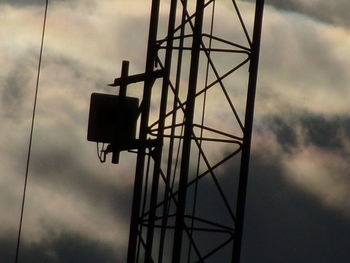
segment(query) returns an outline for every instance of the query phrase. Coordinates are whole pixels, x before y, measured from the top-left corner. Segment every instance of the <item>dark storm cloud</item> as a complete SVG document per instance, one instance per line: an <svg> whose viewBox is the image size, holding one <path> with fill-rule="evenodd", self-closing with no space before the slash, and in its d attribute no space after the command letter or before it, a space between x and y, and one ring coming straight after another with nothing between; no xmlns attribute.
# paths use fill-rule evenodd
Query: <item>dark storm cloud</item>
<svg viewBox="0 0 350 263"><path fill-rule="evenodd" d="M122 262L112 249L95 240L91 240L73 233L64 233L59 236L31 244L21 243L19 260L28 263L44 262L57 263L78 263L76 262L93 263L100 262L109 263ZM0 254L1 262L13 262L15 254L15 250L16 244L14 240L4 239L0 239Z"/></svg>
<svg viewBox="0 0 350 263"><path fill-rule="evenodd" d="M31 78L31 74L30 74L25 66L18 65L18 67L7 75L3 82L1 93L1 114L8 118L14 119L18 119L18 114L21 110L22 105L23 107L25 96L25 92L28 82Z"/></svg>
<svg viewBox="0 0 350 263"><path fill-rule="evenodd" d="M277 7L283 9L296 12L302 13L323 21L337 25L349 27L350 25L349 17L350 9L350 5L348 0L327 1L321 0L304 1L300 0L288 0L284 1L278 0L267 0L266 3Z"/></svg>
<svg viewBox="0 0 350 263"><path fill-rule="evenodd" d="M323 116L305 113L288 118L274 117L265 122L266 127L276 135L277 143L281 145L281 150L274 150L275 146L264 140L263 147L254 148L252 152L246 209L242 263L299 262L325 263L332 262L347 263L350 253L347 248L350 241L350 229L348 214L338 211L335 206L327 206L322 199L314 192L292 183L286 172L285 164L291 156L289 152L297 152L309 145L340 153L346 151L345 146L335 141L334 136L343 130L345 125L347 139L350 139L348 125L350 119L346 116L342 117L327 118ZM214 204L215 192L207 182L201 185L204 206L199 206L198 213L207 214L211 212L215 219L221 218L222 223L227 223L228 215L218 206ZM239 163L232 161L230 167L226 167L224 176L219 178L225 192L232 192L234 188L233 179L235 172L239 171ZM299 136L298 126L303 126L307 135L306 145L301 142ZM346 174L329 174L334 184L343 184L339 177L347 177ZM330 189L334 186L329 185L330 192L320 193L331 198L334 192ZM315 172L315 180L324 180ZM310 185L311 188L318 190L318 185ZM259 128L253 136L260 136ZM300 172L304 172L300 166Z"/></svg>
<svg viewBox="0 0 350 263"><path fill-rule="evenodd" d="M109 183L97 176L94 172L89 170L87 166L77 161L77 157L80 153L67 152L65 148L60 150L56 148L47 148L47 150L38 152L33 155L33 161L31 167L33 173L36 174L35 179L57 190L61 189L67 192L73 192L78 195L93 206L108 206L113 215L122 215L122 218L126 223L129 219L129 215L132 189Z"/></svg>
<svg viewBox="0 0 350 263"><path fill-rule="evenodd" d="M347 218L324 206L315 198L307 192L303 191L287 182L283 176L284 172L280 160L276 158L269 160L260 153L253 153L251 167L251 175L249 181L244 243L242 263L266 262L283 262L287 263L298 262L334 262L343 263L347 262L350 255L348 248L350 240L350 226Z"/></svg>
<svg viewBox="0 0 350 263"><path fill-rule="evenodd" d="M263 121L265 126L269 129L276 135L278 143L286 150L294 148L300 147L298 138L298 130L302 129L303 142L306 146L310 144L325 150L337 150L343 152L347 149L345 149L344 141L350 141L350 117L347 115L339 115L328 117L318 114L305 112L289 116L269 116Z"/></svg>
<svg viewBox="0 0 350 263"><path fill-rule="evenodd" d="M21 5L25 6L32 5L44 5L46 1L44 0L2 0L0 4L5 3L19 6ZM68 0L49 0L49 2L63 2Z"/></svg>
<svg viewBox="0 0 350 263"><path fill-rule="evenodd" d="M325 22L330 23L337 25L348 27L350 26L349 16L350 10L350 5L348 0L327 1L321 0L304 1L302 0L266 0L265 2L266 4L275 6L275 7L289 11L301 13ZM246 1L253 1L251 0L243 0Z"/></svg>
<svg viewBox="0 0 350 263"><path fill-rule="evenodd" d="M42 4L46 1L42 0L2 0L1 3L6 3L14 5L33 5L38 4L36 5Z"/></svg>
<svg viewBox="0 0 350 263"><path fill-rule="evenodd" d="M307 137L310 141L310 143L322 148L326 148L332 150L341 150L344 146L341 140L340 136L344 136L346 140L350 140L350 117L346 115L344 116L337 116L330 118L326 118L322 116L314 115L304 116L301 120L301 124L307 132Z"/></svg>
<svg viewBox="0 0 350 263"><path fill-rule="evenodd" d="M243 263L264 262L340 262L345 263L350 255L347 247L350 241L350 232L348 208L349 165L343 157L349 154L350 128L350 118L347 114L327 116L306 111L302 112L286 113L279 115L271 115L259 120L255 134L256 139L266 131L275 135L271 137L264 137L262 147L254 148L251 160L250 176L248 188L245 233L243 256Z"/></svg>
<svg viewBox="0 0 350 263"><path fill-rule="evenodd" d="M276 116L272 117L271 115L265 123L264 121L264 126L268 126L268 129L272 130L273 132L276 136L279 143L283 148L285 151L289 151L291 148L295 148L298 144L296 131L293 129L293 125L292 124L287 122L280 116Z"/></svg>

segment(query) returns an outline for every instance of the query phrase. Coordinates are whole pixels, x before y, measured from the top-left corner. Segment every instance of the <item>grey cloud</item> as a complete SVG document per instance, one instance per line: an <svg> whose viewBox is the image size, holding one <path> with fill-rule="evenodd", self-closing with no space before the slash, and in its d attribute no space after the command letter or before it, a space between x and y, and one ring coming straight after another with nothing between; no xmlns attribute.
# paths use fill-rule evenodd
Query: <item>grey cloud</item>
<svg viewBox="0 0 350 263"><path fill-rule="evenodd" d="M42 69L41 82L36 120L36 129L34 133L34 146L30 171L31 182L29 187L33 194L28 196L29 203L26 213L26 229L30 234L22 236L23 243L39 239L37 244L24 249L25 258L34 262L80 262L70 258L67 249L75 244L82 247L76 247L77 253L82 262L97 262L99 258L104 262L111 262L99 252L89 248L93 246L98 246L98 242L105 242L102 246L107 247L111 244L111 240L116 241L115 246L119 246L126 234L125 226L129 218L129 200L131 193L126 185L118 187L109 177L109 182L94 169L90 170L96 163L92 164L90 157L97 159L95 155L85 154L89 151L95 154L95 147L87 147L86 134L86 126L88 98L91 91L103 77L95 77L95 73L91 67L82 65L80 61L58 52L48 45L45 49L45 54ZM9 165L2 165L2 183L15 182L22 183L19 177L23 175L23 168L27 143L27 132L33 92L32 81L35 72L31 52L24 52L19 61L9 70L5 72L1 91L2 125L1 133L2 137L1 146L2 161ZM17 211L19 202L14 205L7 204L9 200L18 201L12 196L16 189L12 189L10 194L2 192L1 199L2 208L8 211L7 215L2 215L8 221L1 229L2 238L5 230L17 228ZM80 234L79 238L65 236L57 239L50 236L50 231L60 231L62 229L73 230ZM52 258L37 252L41 250L58 254ZM60 205L51 210L53 195ZM83 205L85 210L84 216L77 212ZM4 175L9 173L14 174L14 178L7 179ZM13 120L19 116L23 117L20 122ZM91 259L88 261L83 258L84 254ZM106 224L114 228L106 230ZM75 203L74 208L70 209L71 203ZM111 176L111 168L106 173ZM36 204L43 209L35 209ZM25 134L18 137L19 131ZM11 168L12 160L16 160ZM42 228L45 224L47 231ZM0 256L1 261L6 257ZM10 57L14 60L19 57ZM9 218L16 219L10 222ZM81 225L82 220L86 223ZM86 252L83 248L90 250Z"/></svg>
<svg viewBox="0 0 350 263"><path fill-rule="evenodd" d="M330 30L324 31L323 35L318 32L327 28L319 28L317 24L302 19L301 17L299 22L297 17L290 17L286 16L285 19L270 20L266 22L266 38L263 42L262 46L264 47L262 55L262 70L267 71L268 69L264 62L268 62L272 66L272 70L277 70L277 66L282 77L276 76L279 79L283 77L287 82L296 83L303 80L311 88L327 86L328 89L336 84L345 89L341 84L347 82L348 77L344 70L345 64L343 64L341 57L336 56L337 47L341 47L342 43L334 42L341 39L331 39ZM348 56L345 52L344 56ZM313 78L306 78L309 76ZM285 29L289 27L289 30Z"/></svg>
<svg viewBox="0 0 350 263"><path fill-rule="evenodd" d="M257 95L257 114L269 112L274 115L278 112L305 110L326 114L331 114L348 112L348 89L349 75L346 70L348 58L346 30L340 30L328 25L323 25L303 16L281 12L270 8L266 8L259 78L259 87Z"/></svg>
<svg viewBox="0 0 350 263"><path fill-rule="evenodd" d="M51 193L63 189L66 194L74 193L78 198L69 200L78 211L82 203L87 202L93 206L107 205L112 216L120 215L124 221L128 220L131 190L120 181L120 186L112 184L101 174L106 171L110 177L116 171L115 180L122 174L120 167L104 171L92 161L94 148L86 146L85 137L87 107L89 92L99 84L103 85L115 76L109 75L110 79L96 73L100 61L88 55L89 65L84 66L84 61L78 62L69 58L69 52L65 53L62 46L61 53L53 54L52 50L47 46L44 67L52 67L50 75L55 81L50 81L43 76L43 80L50 88L50 92L43 91L45 100L40 101L38 120L39 125L32 164L35 180L31 182ZM344 218L327 209L315 198L284 181L281 160L276 156L268 156L268 151L254 156L250 189L248 213L246 248L245 258L246 262L287 262L286 257L291 258L290 262L300 262L305 260L300 258L303 253L310 262L333 262L331 255L338 254L341 263L347 252L344 248L348 243L349 229ZM304 116L289 120L279 115L269 118L266 124L277 137L285 152L299 146L298 135L294 125L303 126L309 143L328 149L338 149L342 146L333 137L343 129L342 136L349 135L345 117L328 119L318 115ZM80 259L87 263L90 258L94 262L109 262L110 257L119 258L107 245L103 245L88 235L64 233L58 237L48 237L40 242L24 248L24 256L34 262L47 260L51 262L74 262L72 254L81 255ZM23 102L28 98L22 89L25 76L18 78L18 74L14 70L7 79L7 83L18 87L13 89L7 88L3 94L7 98L8 108L15 107L17 102ZM115 45L120 47L120 54L128 53L123 50L129 48L133 62L141 60L131 50L141 47L138 41L134 41L130 44L127 38L129 27L124 24L118 28L112 28L111 35L117 33L119 37L110 37L106 42L118 40ZM300 44L300 48L313 55L317 54L311 68L317 69L317 65L330 57L324 46L315 52L312 47L318 44L315 37L315 42ZM1 242L7 260L14 245L9 245L10 240ZM51 224L40 217L39 225L46 224L53 228L53 224L69 224L59 219ZM143 21L136 17L129 25L133 27ZM213 200L206 195L208 207L214 208ZM232 185L226 182L224 177L225 192ZM328 70L337 68L336 63L329 65ZM314 133L322 127L327 128L325 132ZM129 159L126 160L128 166L133 166ZM29 215L38 211L28 210ZM45 217L50 220L56 214ZM275 60L280 63L282 56ZM16 147L21 143L16 139ZM283 49L273 47L274 51ZM68 213L61 216L69 218ZM202 207L202 213L208 212ZM327 244L326 240L335 241ZM44 204L38 201L37 206ZM143 71L142 67L135 71ZM283 246L288 242L291 246ZM119 251L126 249L117 247ZM296 79L290 78L291 83ZM94 210L95 214L101 210ZM323 249L326 244L328 250ZM127 43L134 46L130 48ZM336 238L340 240L338 245Z"/></svg>

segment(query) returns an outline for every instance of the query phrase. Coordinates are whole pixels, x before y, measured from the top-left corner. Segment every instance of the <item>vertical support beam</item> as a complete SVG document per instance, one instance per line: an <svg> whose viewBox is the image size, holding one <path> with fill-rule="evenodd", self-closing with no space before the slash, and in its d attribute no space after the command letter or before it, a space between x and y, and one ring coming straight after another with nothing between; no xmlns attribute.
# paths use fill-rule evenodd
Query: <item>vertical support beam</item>
<svg viewBox="0 0 350 263"><path fill-rule="evenodd" d="M158 129L157 134L157 143L155 148L153 152L154 166L152 182L149 216L146 243L145 262L152 262L152 257L153 243L156 212L158 195L159 181L161 170L162 154L164 135L164 130L166 114L168 93L169 87L169 82L173 49L173 43L174 31L176 16L177 0L171 0L169 16L168 30L166 52L165 56L164 73L161 94L159 117ZM162 263L162 253L160 253L158 261Z"/></svg>
<svg viewBox="0 0 350 263"><path fill-rule="evenodd" d="M119 108L117 113L119 117L122 113L120 112L122 111L125 100L127 89L126 79L128 75L129 71L129 61L125 61L125 59L122 63L121 78L123 80L120 85L119 94L120 99L119 104ZM112 152L112 163L114 164L118 164L119 162L120 151L119 150ZM118 142L117 144L114 145L118 145Z"/></svg>
<svg viewBox="0 0 350 263"><path fill-rule="evenodd" d="M253 36L251 55L250 68L248 87L246 110L243 142L242 151L240 175L239 181L236 216L237 222L235 228L235 237L232 260L233 263L239 263L240 261L242 241L244 218L245 207L247 187L248 180L249 166L251 143L253 124L254 111L256 88L258 69L261 35L263 14L264 0L256 0L255 16Z"/></svg>
<svg viewBox="0 0 350 263"><path fill-rule="evenodd" d="M141 147L138 151L135 175L134 189L132 205L130 229L129 234L128 252L127 261L129 263L136 263L136 258L137 244L139 240L140 220L140 212L143 180L146 149L146 141L147 137L151 97L154 80L146 78L143 91L143 98L141 107L141 117L139 137L141 143ZM145 75L150 77L154 69L156 54L156 45L158 26L159 14L160 0L152 0L152 6L151 8L150 23L147 53Z"/></svg>
<svg viewBox="0 0 350 263"><path fill-rule="evenodd" d="M122 97L126 97L127 88L126 79L128 77L129 71L129 61L124 60L122 63L121 77L122 81L120 85L119 96ZM124 80L126 81L123 81Z"/></svg>
<svg viewBox="0 0 350 263"><path fill-rule="evenodd" d="M182 4L181 24L179 44L179 51L177 57L177 62L174 93L173 110L171 125L170 137L167 161L166 176L164 199L162 219L162 224L160 238L159 256L158 261L159 263L163 262L163 256L165 244L165 240L168 223L168 218L170 206L171 180L173 164L173 154L174 148L175 136L177 113L176 108L178 104L178 100L180 84L181 72L183 53L184 38L185 30L185 22L187 10L187 0L181 0ZM171 34L174 36L174 33Z"/></svg>
<svg viewBox="0 0 350 263"><path fill-rule="evenodd" d="M196 7L196 12L195 23L193 33L192 53L190 70L188 91L184 115L185 119L185 125L183 147L181 161L181 165L178 196L178 205L176 214L176 218L172 259L172 263L180 263L181 259L182 237L185 225L184 219L185 211L187 187L188 178L190 162L191 146L191 137L193 128L193 124L195 105L195 99L197 82L199 63L203 21L204 11L204 0L197 0Z"/></svg>

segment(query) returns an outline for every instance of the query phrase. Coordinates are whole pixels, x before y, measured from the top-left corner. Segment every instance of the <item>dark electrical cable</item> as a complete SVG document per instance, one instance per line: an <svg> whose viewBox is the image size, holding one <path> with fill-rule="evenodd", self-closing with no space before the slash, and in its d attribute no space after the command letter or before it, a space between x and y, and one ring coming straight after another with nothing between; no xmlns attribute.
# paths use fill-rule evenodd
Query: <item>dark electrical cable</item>
<svg viewBox="0 0 350 263"><path fill-rule="evenodd" d="M19 250L20 246L22 227L23 220L24 210L26 195L27 184L28 180L28 176L32 145L34 126L36 110L37 101L39 86L41 67L43 49L45 32L47 16L48 2L48 0L46 0L45 7L43 23L40 48L38 65L35 89L35 93L33 107L31 123L30 134L28 148L28 152L27 156L25 176L21 208L20 218L18 232L16 251L15 259L15 263L18 263Z"/></svg>

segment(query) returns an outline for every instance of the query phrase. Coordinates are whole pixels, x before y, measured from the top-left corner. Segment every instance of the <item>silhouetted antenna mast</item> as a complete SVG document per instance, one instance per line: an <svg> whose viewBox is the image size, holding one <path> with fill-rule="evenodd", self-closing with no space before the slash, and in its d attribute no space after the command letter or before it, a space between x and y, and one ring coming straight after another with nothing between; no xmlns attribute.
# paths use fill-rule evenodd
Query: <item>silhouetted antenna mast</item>
<svg viewBox="0 0 350 263"><path fill-rule="evenodd" d="M104 162L106 153L113 153L112 162L118 164L120 151L136 152L137 156L127 263L139 262L240 262L240 257L250 151L262 21L264 0L257 0L255 4L255 14L252 34L248 30L238 5L235 0L225 8L225 12L231 11L229 21L220 20L226 24L217 26L216 8L220 4L213 0L182 1L172 0L152 0L145 73L128 75L129 62L123 61L121 76L110 85L119 87L119 96L95 93L91 97L88 140L109 145L100 150L99 157ZM168 30L166 36L160 36L158 28L161 13L168 7ZM143 82L143 93L133 98L127 96L127 86L138 82ZM245 4L246 10L251 5Z"/></svg>

